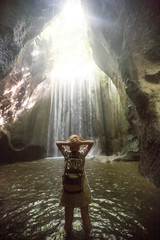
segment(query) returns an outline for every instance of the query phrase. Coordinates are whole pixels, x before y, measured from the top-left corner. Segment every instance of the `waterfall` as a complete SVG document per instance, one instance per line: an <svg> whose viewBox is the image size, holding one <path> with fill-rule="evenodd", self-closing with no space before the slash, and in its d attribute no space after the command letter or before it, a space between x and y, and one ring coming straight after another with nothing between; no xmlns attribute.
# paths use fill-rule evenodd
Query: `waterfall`
<svg viewBox="0 0 160 240"><path fill-rule="evenodd" d="M56 155L58 154L56 144L56 140L66 140L70 135L75 134L82 136L85 139L92 139L97 137L99 130L101 118L100 120L99 116L100 116L98 104L98 94L97 81L96 66L93 61L91 66L87 66L79 71L75 72L75 74L67 76L67 73L63 72L60 76L56 76L54 72L52 75L51 84L51 103L49 124L48 131L48 144L47 151L49 156Z"/></svg>
<svg viewBox="0 0 160 240"><path fill-rule="evenodd" d="M25 109L25 114L19 115L16 121L11 128L12 136L15 136L15 141L34 144L43 147L47 152L47 156L58 156L59 152L56 146L56 141L61 140L67 140L70 135L75 134L79 135L85 139L93 139L95 143L91 153L110 154L121 151L126 144L126 139L128 128L128 124L122 107L117 89L110 78L103 73L97 66L93 60L91 47L90 47L87 34L87 25L83 17L82 9L77 6L74 7L73 3L78 4L79 0L70 0L61 12L26 49L21 57L22 60L27 54L28 58L24 62L30 69L30 75L32 78L29 85L26 90L26 97L22 106L21 111ZM32 59L32 65L29 64Z"/></svg>
<svg viewBox="0 0 160 240"><path fill-rule="evenodd" d="M75 134L79 135L85 139L92 139L96 142L92 151L99 153L103 152L106 153L106 143L112 141L113 143L118 142L115 150L119 151L121 144L122 146L121 139L117 140L118 136L117 131L119 129L123 131L124 127L122 127L121 119L124 118L124 113L120 103L118 92L116 88L109 77L104 74L97 66L93 60L92 53L87 34L88 30L85 18L79 0L69 0L60 14L42 33L40 37L46 41L46 46L48 46L48 51L46 55L48 70L47 78L50 80L50 98L51 104L49 116L48 130L47 151L48 156L58 156L58 150L56 146L56 141L61 140L67 140L70 135Z"/></svg>
<svg viewBox="0 0 160 240"><path fill-rule="evenodd" d="M85 139L89 139L96 138L99 134L99 127L102 125L99 111L98 100L98 95L97 80L99 72L100 71L94 62L92 56L92 51L89 45L87 34L87 25L79 0L75 1L69 0L62 11L52 24L45 29L41 36L47 40L47 45L51 47L48 54L48 77L51 83L51 104L48 128L48 135L47 152L48 156L58 155L58 151L56 145L56 140L66 140L70 135L75 134L79 135Z"/></svg>

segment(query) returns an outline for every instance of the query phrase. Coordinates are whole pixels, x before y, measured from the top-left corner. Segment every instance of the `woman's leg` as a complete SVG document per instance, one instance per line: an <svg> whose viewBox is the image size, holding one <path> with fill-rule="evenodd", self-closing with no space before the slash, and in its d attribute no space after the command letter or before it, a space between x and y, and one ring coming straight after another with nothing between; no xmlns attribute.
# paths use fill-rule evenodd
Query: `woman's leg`
<svg viewBox="0 0 160 240"><path fill-rule="evenodd" d="M86 235L89 236L91 229L91 225L89 215L88 205L86 206L81 208L81 214L84 228L85 232Z"/></svg>
<svg viewBox="0 0 160 240"><path fill-rule="evenodd" d="M67 234L70 235L72 231L72 226L73 216L73 212L74 208L72 207L65 207L65 226L64 227Z"/></svg>

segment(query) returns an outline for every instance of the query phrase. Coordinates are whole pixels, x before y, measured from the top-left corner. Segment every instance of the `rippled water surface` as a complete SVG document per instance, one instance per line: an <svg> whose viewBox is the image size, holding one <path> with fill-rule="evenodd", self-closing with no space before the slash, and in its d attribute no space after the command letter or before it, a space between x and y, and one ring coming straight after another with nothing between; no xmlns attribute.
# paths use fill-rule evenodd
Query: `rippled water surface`
<svg viewBox="0 0 160 240"><path fill-rule="evenodd" d="M92 233L93 239L100 239L121 240L125 239L144 240L160 240L160 190L155 187L144 178L138 174L138 163L130 162L112 162L112 163L93 160L87 160L86 165L86 170L92 194L92 203L90 206L90 213L92 225ZM19 163L8 165L0 166L0 240L11 239L17 240L21 239L54 240L62 239L63 234L64 216L64 211L62 207L59 207L59 196L61 185L61 178L63 171L63 161L58 159L49 159L25 163ZM74 239L83 239L83 234L81 218L79 209L75 209L73 225L74 231Z"/></svg>

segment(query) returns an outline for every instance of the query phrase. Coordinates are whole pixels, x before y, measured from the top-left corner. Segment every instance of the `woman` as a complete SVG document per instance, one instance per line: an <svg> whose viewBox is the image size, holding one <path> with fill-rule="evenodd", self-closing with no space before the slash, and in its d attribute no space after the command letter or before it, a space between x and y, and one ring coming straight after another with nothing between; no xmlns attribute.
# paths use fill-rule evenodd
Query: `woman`
<svg viewBox="0 0 160 240"><path fill-rule="evenodd" d="M91 228L90 218L89 217L88 206L91 201L91 196L89 187L85 172L84 171L85 158L88 153L92 147L94 142L90 140L84 141L83 140L80 136L76 135L73 135L69 137L67 141L59 141L56 143L58 147L65 159L65 166L68 158L77 159L82 159L83 166L82 179L83 190L81 192L75 193L69 193L65 191L64 187L63 185L62 192L60 202L60 206L64 206L65 208L65 226L64 226L66 233L66 239L67 239L71 236L72 228L73 215L73 211L75 207L80 207L81 209L81 214L86 238L89 237Z"/></svg>

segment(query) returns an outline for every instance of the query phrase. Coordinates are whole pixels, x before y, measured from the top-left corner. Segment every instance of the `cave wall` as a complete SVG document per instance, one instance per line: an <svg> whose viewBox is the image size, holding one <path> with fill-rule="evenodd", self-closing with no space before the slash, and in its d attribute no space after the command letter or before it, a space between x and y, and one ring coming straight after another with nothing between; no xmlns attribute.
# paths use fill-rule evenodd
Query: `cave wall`
<svg viewBox="0 0 160 240"><path fill-rule="evenodd" d="M0 5L0 53L1 51L0 58L0 80L2 80L6 75L13 67L20 51L23 47L27 41L33 38L39 34L47 22L49 22L57 13L60 9L65 0L56 0L52 1L48 0L44 1L45 0L38 0L34 1L30 0L25 1L17 0L1 0Z"/></svg>
<svg viewBox="0 0 160 240"><path fill-rule="evenodd" d="M159 106L160 98L159 90L160 74L159 68L160 56L160 13L160 4L158 0L122 0L117 1L115 0L110 1L98 0L81 0L82 4L87 15L88 21L90 28L89 32L91 45L93 49L96 63L112 80L119 91L121 101L125 111L128 120L133 128L140 143L140 172L156 185L160 187L160 165L159 161L160 153L160 110ZM31 39L39 33L47 22L59 11L60 5L58 4L66 1L45 1L41 0L31 1L10 0L6 1L2 0L0 4L0 62L0 79L2 80L13 67L21 50L26 42ZM0 81L0 94L2 94L4 87L4 81Z"/></svg>
<svg viewBox="0 0 160 240"><path fill-rule="evenodd" d="M160 133L159 135L160 115L159 103L160 99L160 87L159 83L160 79L159 69L160 57L160 13L160 5L159 1L144 0L138 1L130 1L126 0L122 1L98 1L92 0L82 1L82 3L86 12L91 31L91 42L95 54L95 58L98 64L113 80L116 85L120 85L121 95L125 92L127 100L125 98L124 105L126 108L126 115L136 132L140 143L140 164L139 168L140 172L156 185L160 187L160 165L159 161L160 153ZM128 104L125 106L125 102Z"/></svg>
<svg viewBox="0 0 160 240"><path fill-rule="evenodd" d="M19 130L20 136L16 136L16 140L12 135L13 134L9 126L13 120L22 109L23 104L23 109L28 114L24 117L27 123L26 127L30 124L29 132L33 132L33 125L39 125L31 118L29 120L30 110L30 102L27 101L34 91L45 79L44 75L39 73L44 71L45 65L45 61L41 62L41 67L34 65L30 72L28 66L32 66L32 60L29 54L32 46L29 42L41 32L45 27L57 14L61 9L66 0L56 0L52 1L48 0L34 0L36 1L29 0L25 1L17 0L1 0L0 3L0 115L2 116L0 119L0 124L3 128L3 132L0 132L0 147L1 163L18 161L31 160L43 157L45 150L41 147L42 143L42 138L39 137L40 141L39 146L35 146L21 129ZM24 121L23 117L20 117L16 123L17 129L19 129ZM38 131L34 128L34 135L42 136L44 130ZM32 99L35 105L35 112L37 111L38 107L34 100L34 93ZM41 122L42 113L38 113L38 117ZM42 104L48 103L47 97L43 97L46 98ZM11 142L11 138L13 138L13 142ZM9 88L13 91L8 91ZM44 138L47 137L45 134ZM37 73L39 67L39 72ZM24 146L28 143L26 147Z"/></svg>

